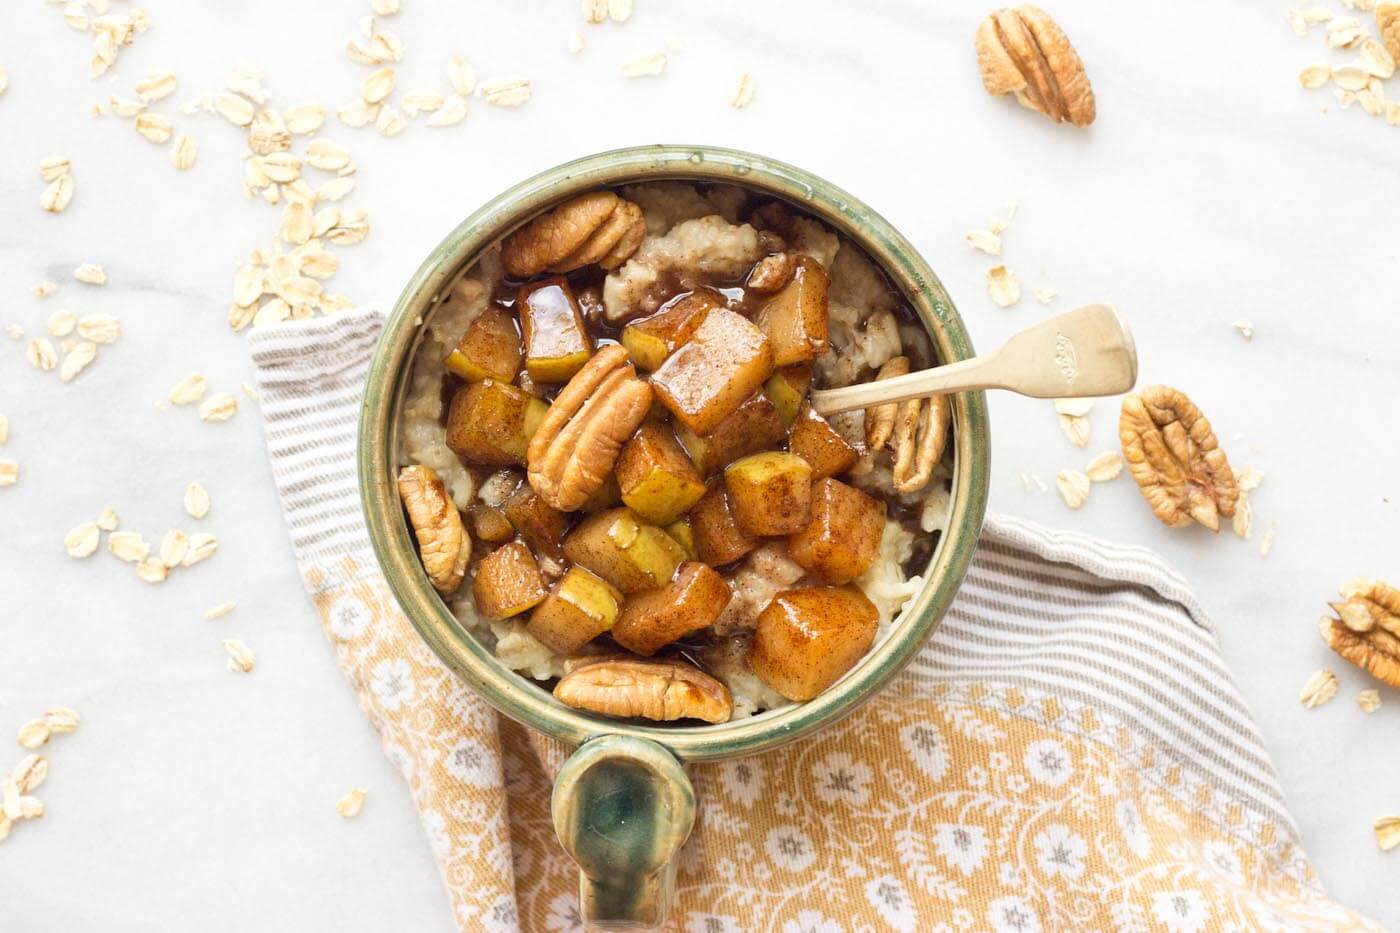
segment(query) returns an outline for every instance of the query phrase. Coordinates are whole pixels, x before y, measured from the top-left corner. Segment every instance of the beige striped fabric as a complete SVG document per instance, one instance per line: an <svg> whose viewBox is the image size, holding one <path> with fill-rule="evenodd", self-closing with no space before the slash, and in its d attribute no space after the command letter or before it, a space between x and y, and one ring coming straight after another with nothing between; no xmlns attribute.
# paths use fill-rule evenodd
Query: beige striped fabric
<svg viewBox="0 0 1400 933"><path fill-rule="evenodd" d="M1221 660L1210 622L1185 582L1151 552L997 516L989 518L966 581L942 625L908 671L860 711L813 738L755 758L692 768L701 808L697 829L683 852L673 929L714 933L753 929L779 931L986 929L1024 933L1055 929L1170 930L1375 928L1327 899L1311 870L1259 735ZM251 340L272 467L301 571L328 638L385 748L410 785L462 930L579 930L574 869L553 838L548 809L549 782L561 754L486 708L423 644L390 597L371 551L357 499L354 454L362 382L383 318L370 309L254 331Z"/></svg>

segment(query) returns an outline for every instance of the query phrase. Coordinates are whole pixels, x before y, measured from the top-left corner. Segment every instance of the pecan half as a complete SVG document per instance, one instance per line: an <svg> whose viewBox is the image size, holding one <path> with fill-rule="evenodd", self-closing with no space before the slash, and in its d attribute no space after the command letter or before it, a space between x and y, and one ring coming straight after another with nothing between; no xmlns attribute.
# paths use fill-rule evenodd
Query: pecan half
<svg viewBox="0 0 1400 933"><path fill-rule="evenodd" d="M431 468L421 465L410 465L402 468L398 474L397 486L418 542L421 559L427 574L434 587L443 594L454 593L463 581L472 550L471 540L465 531L461 517L439 477Z"/></svg>
<svg viewBox="0 0 1400 933"><path fill-rule="evenodd" d="M501 258L505 269L513 276L527 278L545 271L562 273L595 263L608 271L617 268L639 247L647 230L641 208L609 191L595 191L578 196L537 217L508 236L502 243Z"/></svg>
<svg viewBox="0 0 1400 933"><path fill-rule="evenodd" d="M893 433L899 403L890 403L885 405L872 406L865 411L864 423L867 449L872 452L879 450L888 442ZM876 381L908 374L910 369L909 359L904 356L896 356L887 361L881 368L876 377Z"/></svg>
<svg viewBox="0 0 1400 933"><path fill-rule="evenodd" d="M583 665L565 675L554 688L554 696L568 706L617 718L642 718L659 721L693 718L712 723L726 722L731 718L733 706L731 694L724 684L694 667L679 661L613 660Z"/></svg>
<svg viewBox="0 0 1400 933"><path fill-rule="evenodd" d="M1120 440L1129 470L1156 517L1169 526L1186 526L1193 520L1213 531L1218 531L1220 517L1232 518L1240 495L1236 478L1206 418L1189 398L1176 389L1152 385L1141 392L1130 394L1123 399L1119 428Z"/></svg>
<svg viewBox="0 0 1400 933"><path fill-rule="evenodd" d="M1375 7L1374 14L1379 32L1386 48L1394 58L1400 59L1400 2L1382 2Z"/></svg>
<svg viewBox="0 0 1400 933"><path fill-rule="evenodd" d="M894 441L895 458L892 469L893 487L900 493L916 492L926 486L946 447L951 427L951 409L947 396L940 395L921 399L912 399L899 403Z"/></svg>
<svg viewBox="0 0 1400 933"><path fill-rule="evenodd" d="M1379 680L1391 686L1400 687L1400 590L1374 579L1356 579L1344 584L1340 591L1345 601L1330 604L1337 617L1323 617L1320 621L1320 632L1328 646L1347 661L1366 670Z"/></svg>
<svg viewBox="0 0 1400 933"><path fill-rule="evenodd" d="M1047 13L1035 6L1026 4L1013 8L1005 8L992 13L977 29L976 44L979 67L986 91L996 97L1012 92L1023 105L1043 113L1057 122L1069 122L1079 127L1092 124L1096 114L1095 98L1082 62L1063 31Z"/></svg>
<svg viewBox="0 0 1400 933"><path fill-rule="evenodd" d="M624 347L614 344L600 349L567 383L550 407L530 443L527 453L528 477L531 486L546 503L562 511L576 511L605 482L616 461L623 443L630 437L648 413L653 396L650 384L637 378Z"/></svg>

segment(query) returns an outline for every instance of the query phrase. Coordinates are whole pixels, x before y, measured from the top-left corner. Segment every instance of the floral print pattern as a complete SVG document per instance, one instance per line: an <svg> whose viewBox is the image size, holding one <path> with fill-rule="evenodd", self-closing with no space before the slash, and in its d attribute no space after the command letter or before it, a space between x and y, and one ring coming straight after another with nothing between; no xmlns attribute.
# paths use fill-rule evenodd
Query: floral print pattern
<svg viewBox="0 0 1400 933"><path fill-rule="evenodd" d="M1191 772L1188 759L1151 744L1109 715L1026 685L923 678L905 674L853 715L815 736L762 756L690 768L700 806L696 827L679 858L673 933L983 930L1011 933L1066 929L1201 931L1227 929L1374 929L1373 924L1327 900L1288 832ZM307 581L331 642L389 756L410 784L462 930L582 931L575 867L555 840L549 806L551 777L569 750L496 716L443 666L395 608L382 580L348 561L309 568Z"/></svg>

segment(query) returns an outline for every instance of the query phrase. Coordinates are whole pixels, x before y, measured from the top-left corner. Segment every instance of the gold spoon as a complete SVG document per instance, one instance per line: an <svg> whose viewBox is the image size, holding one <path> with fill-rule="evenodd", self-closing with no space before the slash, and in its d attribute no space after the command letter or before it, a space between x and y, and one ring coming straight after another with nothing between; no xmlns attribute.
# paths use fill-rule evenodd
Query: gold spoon
<svg viewBox="0 0 1400 933"><path fill-rule="evenodd" d="M965 360L878 381L814 392L811 397L812 409L824 416L857 409L954 392L992 388L1005 389L1034 398L1068 398L1113 395L1131 390L1137 379L1137 356L1130 331L1123 317L1108 305L1088 305L1043 321L1016 334L995 351Z"/></svg>

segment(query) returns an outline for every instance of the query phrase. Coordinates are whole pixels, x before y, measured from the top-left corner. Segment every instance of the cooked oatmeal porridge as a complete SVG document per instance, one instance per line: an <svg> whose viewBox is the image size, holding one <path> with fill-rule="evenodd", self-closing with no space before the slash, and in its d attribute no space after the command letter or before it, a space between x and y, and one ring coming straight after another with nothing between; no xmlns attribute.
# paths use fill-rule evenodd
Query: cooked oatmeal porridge
<svg viewBox="0 0 1400 933"><path fill-rule="evenodd" d="M508 667L544 685L569 706L620 718L721 722L815 697L852 668L891 628L914 593L948 519L950 411L944 399L909 402L822 418L807 404L810 391L896 375L934 364L929 339L896 290L857 247L784 202L737 187L674 183L634 185L582 194L534 218L461 272L440 297L422 330L401 415L399 488L427 575L458 620Z"/></svg>

